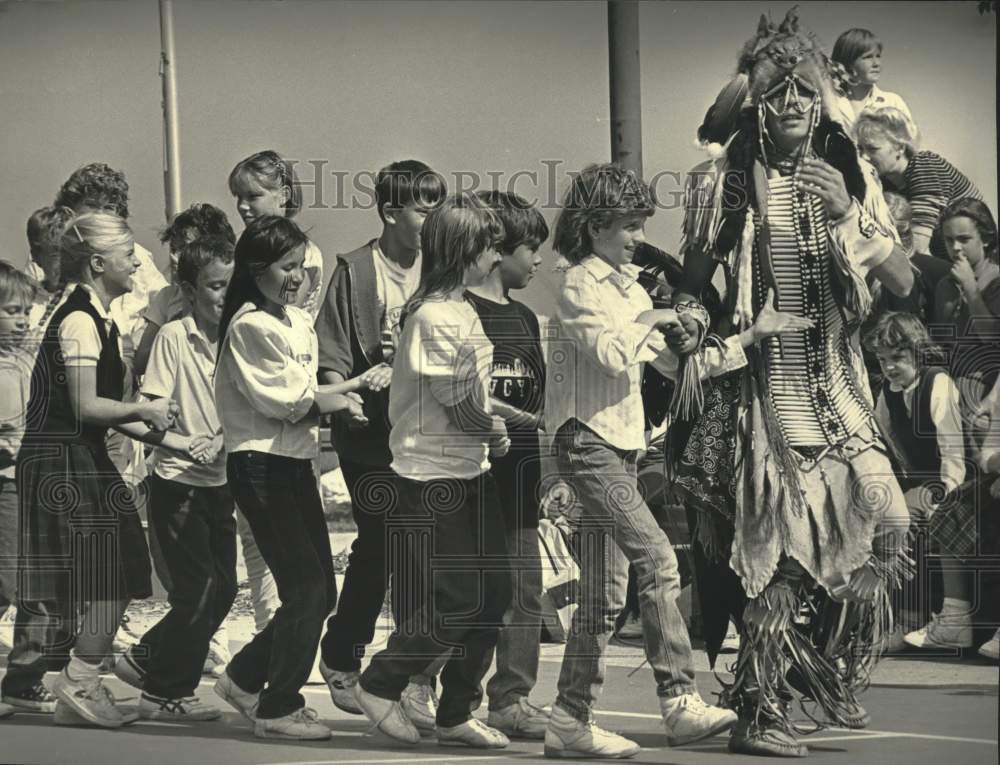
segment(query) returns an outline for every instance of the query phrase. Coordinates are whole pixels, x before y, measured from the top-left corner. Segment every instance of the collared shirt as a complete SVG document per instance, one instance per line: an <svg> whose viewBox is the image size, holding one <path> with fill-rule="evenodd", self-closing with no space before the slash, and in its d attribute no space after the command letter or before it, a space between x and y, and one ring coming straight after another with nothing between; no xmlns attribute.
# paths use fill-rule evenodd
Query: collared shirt
<svg viewBox="0 0 1000 765"><path fill-rule="evenodd" d="M865 100L857 111L848 96L840 96L839 105L845 122L844 127L850 131L858 117L865 111L889 107L896 108L912 120L912 115L905 101L897 94L882 90L875 84Z"/></svg>
<svg viewBox="0 0 1000 765"><path fill-rule="evenodd" d="M949 375L942 373L935 376L931 391L930 404L931 418L936 430L936 439L941 458L940 479L946 491L951 491L963 483L966 475L964 443L960 407L960 394ZM890 389L896 392L902 391L907 412L912 419L913 398L922 378L918 375L906 389L890 382ZM890 413L884 396L880 396L875 411L876 419L883 433L892 433Z"/></svg>
<svg viewBox="0 0 1000 765"><path fill-rule="evenodd" d="M287 323L247 302L236 312L228 330L215 374L215 402L223 432L227 452L257 451L300 459L313 459L319 452L319 417L309 414L314 402L317 389L318 348L311 317L305 310L290 306L285 307Z"/></svg>
<svg viewBox="0 0 1000 765"><path fill-rule="evenodd" d="M26 414L30 395L30 382L33 366L33 355L22 347L0 349L0 431L0 477L14 480L14 463L24 434Z"/></svg>
<svg viewBox="0 0 1000 765"><path fill-rule="evenodd" d="M151 298L147 307L143 312L143 317L147 324L154 324L159 327L180 318L189 312L191 306L180 284L175 283L167 286L160 290Z"/></svg>
<svg viewBox="0 0 1000 765"><path fill-rule="evenodd" d="M221 432L221 424L216 410L212 380L215 371L216 345L205 336L191 315L163 324L154 341L140 392L150 398L171 398L177 402L180 412L173 430L182 437L213 436ZM212 463L203 465L167 449L155 448L151 460L155 473L162 478L196 486L220 486L226 483L226 456L223 449Z"/></svg>
<svg viewBox="0 0 1000 765"><path fill-rule="evenodd" d="M549 340L545 421L549 432L554 432L571 418L577 419L614 447L624 450L645 449L643 406L640 392L643 363L654 359L665 343L660 332L636 321L640 314L652 308L651 298L637 281L640 268L628 264L619 271L592 254L566 270L564 283L557 304L553 336Z"/></svg>
<svg viewBox="0 0 1000 765"><path fill-rule="evenodd" d="M64 356L66 366L97 366L102 347L99 333L92 317L82 311L75 311L66 316L59 327L59 338L60 348ZM106 331L110 334L116 324L109 311L105 309L95 290L89 284L79 284L88 294L92 306L104 322ZM119 333L117 338L119 354L123 355L122 337ZM64 300L72 293L72 289L68 287L64 294Z"/></svg>

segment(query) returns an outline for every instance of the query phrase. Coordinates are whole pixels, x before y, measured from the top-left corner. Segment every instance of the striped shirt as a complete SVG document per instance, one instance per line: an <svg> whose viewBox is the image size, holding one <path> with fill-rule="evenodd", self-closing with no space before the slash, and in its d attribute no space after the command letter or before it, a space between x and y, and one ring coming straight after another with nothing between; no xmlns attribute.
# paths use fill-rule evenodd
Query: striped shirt
<svg viewBox="0 0 1000 765"><path fill-rule="evenodd" d="M761 347L767 372L769 394L786 442L793 447L822 447L841 444L871 420L871 412L864 397L855 387L848 344L849 336L831 279L830 246L827 215L819 198L794 189L792 176L769 180L767 221L770 229L770 257L777 293L776 306L778 310L813 319L816 325L805 332L763 340ZM754 314L763 307L768 288L761 256L754 242ZM755 225L760 232L760 218L755 211Z"/></svg>
<svg viewBox="0 0 1000 765"><path fill-rule="evenodd" d="M981 200L983 195L974 184L956 168L939 155L929 151L921 151L911 158L904 173L905 188L904 192L912 207L912 230L930 235L937 225L941 213L946 206L958 199L968 197Z"/></svg>

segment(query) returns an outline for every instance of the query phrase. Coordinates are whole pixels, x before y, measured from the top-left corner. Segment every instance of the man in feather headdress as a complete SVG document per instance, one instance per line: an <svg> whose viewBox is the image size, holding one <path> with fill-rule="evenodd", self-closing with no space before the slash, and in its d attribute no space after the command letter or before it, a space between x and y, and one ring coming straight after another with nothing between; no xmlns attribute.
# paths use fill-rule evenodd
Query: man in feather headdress
<svg viewBox="0 0 1000 765"><path fill-rule="evenodd" d="M907 295L914 281L873 169L862 160L841 124L828 61L812 37L800 31L794 8L778 28L764 19L740 56L736 78L722 91L699 130L699 139L721 145L717 158L694 169L688 180L683 245L685 278L674 302L696 301L721 263L727 280L726 322L733 333L748 328L773 289L778 309L812 319L814 326L800 334L765 340L748 352L748 367L709 395L674 466L675 488L697 517L695 535L710 657L714 663L729 617L741 625L741 649L724 699L741 717L729 743L733 752L774 756L803 756L808 752L795 736L808 730L791 718L790 702L797 697L812 723L864 728L869 718L854 696L864 687L877 652L873 647L891 619L889 592L906 570L905 538L910 518L875 422L858 345L858 327L872 305L867 278L875 278L894 294ZM678 353L689 353L703 339L704 329L690 311L667 340Z"/></svg>

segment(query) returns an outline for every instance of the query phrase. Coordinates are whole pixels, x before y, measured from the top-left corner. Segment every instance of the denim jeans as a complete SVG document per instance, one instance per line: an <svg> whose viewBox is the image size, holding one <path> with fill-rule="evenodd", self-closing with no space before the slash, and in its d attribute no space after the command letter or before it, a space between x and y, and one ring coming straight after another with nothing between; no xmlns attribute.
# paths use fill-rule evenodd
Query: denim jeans
<svg viewBox="0 0 1000 765"><path fill-rule="evenodd" d="M676 601L681 589L677 559L666 533L659 527L638 488L636 467L638 452L616 449L579 421L571 419L560 428L555 438L559 471L574 491L579 508L574 543L581 571L579 604L572 621L558 683L557 704L580 721L588 722L604 681L605 669L604 653L617 616L625 601L629 562L635 567L646 657L654 673L659 697L679 696L696 690L690 638Z"/></svg>
<svg viewBox="0 0 1000 765"><path fill-rule="evenodd" d="M268 624L232 660L227 671L234 682L242 689L252 693L261 692L257 715L261 719L273 719L287 715L303 707L305 702L300 692L310 675L324 622L336 603L336 587L329 538L321 501L310 461L252 451L229 453L227 460L227 477L235 500L247 519L264 560L274 576L281 604Z"/></svg>
<svg viewBox="0 0 1000 765"><path fill-rule="evenodd" d="M16 602L16 588L18 559L19 513L15 480L0 476L0 617Z"/></svg>
<svg viewBox="0 0 1000 765"><path fill-rule="evenodd" d="M212 636L225 619L236 596L236 531L232 496L227 485L212 487L192 486L153 475L148 478L150 524L154 528L162 562L168 575L170 611L146 632L132 654L146 673L144 690L151 694L168 698L180 698L193 695L198 685Z"/></svg>
<svg viewBox="0 0 1000 765"><path fill-rule="evenodd" d="M395 477L400 518L389 526L389 547L404 547L412 551L414 563L431 584L431 597L422 602L396 630L387 648L376 654L361 677L361 685L368 693L397 702L410 677L423 671L433 660L451 652L441 674L442 691L436 722L444 728L459 725L471 718L470 709L481 700L481 681L488 670L490 659L510 596L510 573L506 550L504 522L492 477L488 473L470 480L441 479L424 482Z"/></svg>
<svg viewBox="0 0 1000 765"><path fill-rule="evenodd" d="M496 670L486 687L490 710L500 710L518 702L519 698L527 698L537 681L539 663L542 616L541 598L542 592L542 573L538 532L536 528L507 529L506 541L511 568L512 594L511 602L503 618L504 627L500 632L496 648Z"/></svg>

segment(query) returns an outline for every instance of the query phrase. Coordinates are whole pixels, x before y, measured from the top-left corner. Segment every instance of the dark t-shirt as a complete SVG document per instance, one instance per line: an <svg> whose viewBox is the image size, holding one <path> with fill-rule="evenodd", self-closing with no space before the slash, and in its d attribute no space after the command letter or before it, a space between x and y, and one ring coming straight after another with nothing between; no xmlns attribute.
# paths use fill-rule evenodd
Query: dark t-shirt
<svg viewBox="0 0 1000 765"><path fill-rule="evenodd" d="M465 293L477 312L486 334L494 346L493 363L490 388L491 396L525 412L539 414L544 401L545 368L538 319L532 311L520 302L512 300L507 304L500 304L471 293ZM512 446L506 456L492 460L492 473L495 479L508 528L537 528L539 509L538 493L541 479L541 456L537 429L517 429L507 426Z"/></svg>

